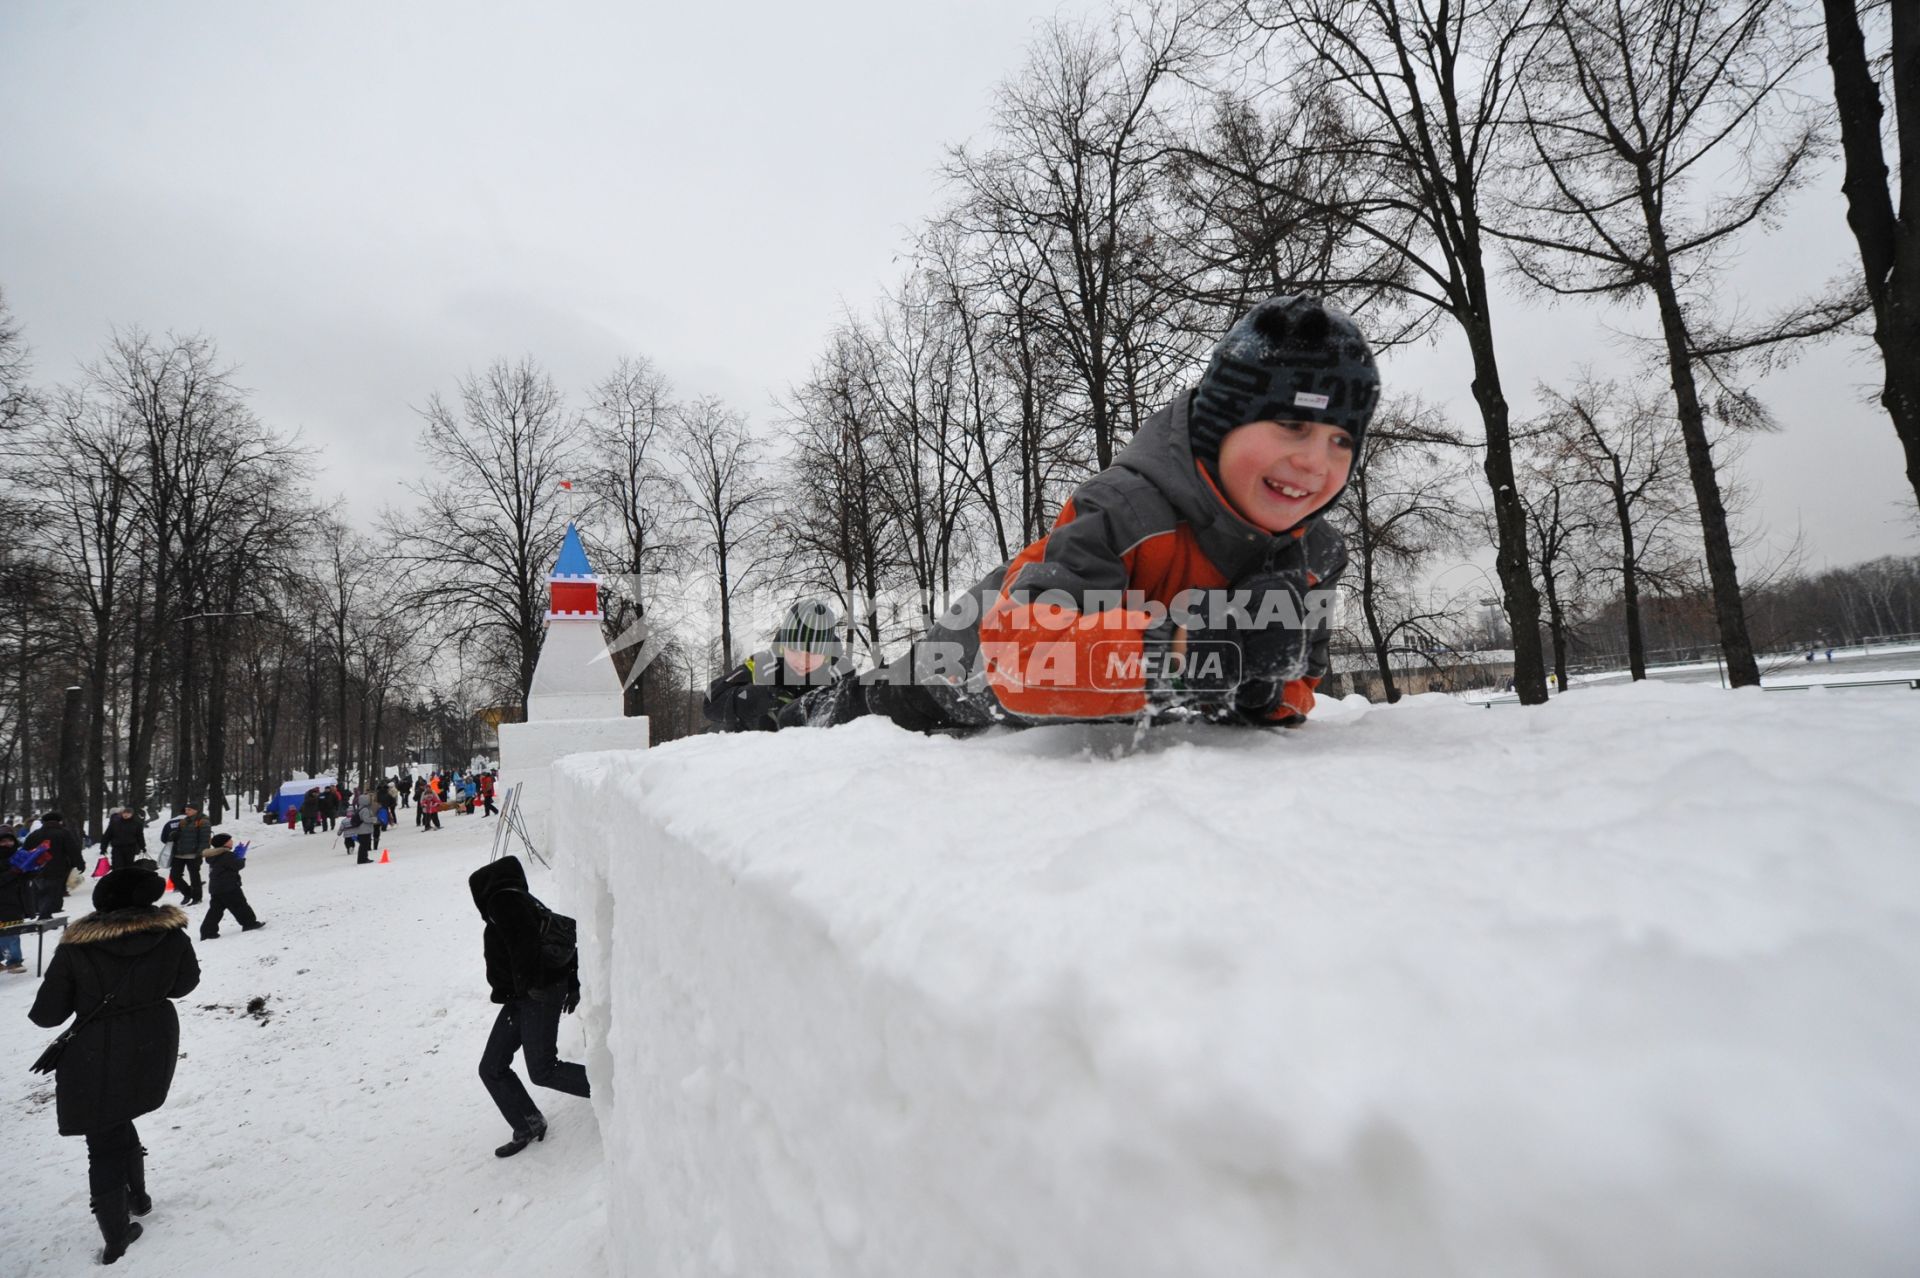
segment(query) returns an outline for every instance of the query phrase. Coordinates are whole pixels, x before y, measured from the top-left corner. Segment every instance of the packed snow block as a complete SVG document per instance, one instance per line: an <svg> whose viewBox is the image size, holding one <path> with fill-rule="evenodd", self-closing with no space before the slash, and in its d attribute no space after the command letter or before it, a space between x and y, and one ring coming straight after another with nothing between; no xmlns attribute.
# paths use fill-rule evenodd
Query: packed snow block
<svg viewBox="0 0 1920 1278"><path fill-rule="evenodd" d="M1272 1278L1276 1275L1890 1275L1920 1268L1920 856L1920 791L1910 770L1920 697L1799 698L1646 685L1489 712L1434 695L1380 708L1330 701L1298 732L1054 727L960 739L919 737L884 724L682 740L643 753L578 755L554 766L559 872L598 901L583 928L587 1011L597 1032L595 1099L609 1165L612 1272L625 1275L939 1275Z"/></svg>
<svg viewBox="0 0 1920 1278"><path fill-rule="evenodd" d="M618 719L625 713L621 680L609 656L598 619L563 618L549 621L528 696L528 718L533 721L570 721L582 719Z"/></svg>
<svg viewBox="0 0 1920 1278"><path fill-rule="evenodd" d="M582 751L645 749L649 743L649 720L643 716L628 718L551 719L499 725L500 787L520 784L519 804L535 843L545 852L551 847L552 833L547 824L551 805L551 765L559 758Z"/></svg>

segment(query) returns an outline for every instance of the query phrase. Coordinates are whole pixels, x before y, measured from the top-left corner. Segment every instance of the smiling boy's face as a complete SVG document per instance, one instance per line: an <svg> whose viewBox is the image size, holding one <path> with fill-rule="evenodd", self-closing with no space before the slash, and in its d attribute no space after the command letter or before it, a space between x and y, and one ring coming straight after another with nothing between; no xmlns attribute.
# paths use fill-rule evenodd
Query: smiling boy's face
<svg viewBox="0 0 1920 1278"><path fill-rule="evenodd" d="M826 664L828 658L825 654L789 647L783 647L780 654L783 661L798 673L809 674Z"/></svg>
<svg viewBox="0 0 1920 1278"><path fill-rule="evenodd" d="M1219 479L1227 499L1245 519L1270 533L1288 531L1327 505L1345 485L1353 464L1353 440L1346 430L1319 423L1259 421L1238 426L1223 437L1218 454Z"/></svg>

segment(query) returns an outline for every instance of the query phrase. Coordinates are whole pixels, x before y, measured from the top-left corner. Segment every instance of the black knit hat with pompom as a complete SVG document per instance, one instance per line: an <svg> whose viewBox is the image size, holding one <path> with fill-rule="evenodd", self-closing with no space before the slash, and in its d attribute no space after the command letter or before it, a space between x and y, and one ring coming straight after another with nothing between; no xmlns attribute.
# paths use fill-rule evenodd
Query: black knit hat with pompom
<svg viewBox="0 0 1920 1278"><path fill-rule="evenodd" d="M1314 295L1283 295L1263 301L1233 325L1217 347L1194 395L1188 425L1194 456L1213 463L1225 435L1239 425L1262 420L1321 422L1347 430L1358 450L1379 397L1380 382L1371 348L1350 316Z"/></svg>

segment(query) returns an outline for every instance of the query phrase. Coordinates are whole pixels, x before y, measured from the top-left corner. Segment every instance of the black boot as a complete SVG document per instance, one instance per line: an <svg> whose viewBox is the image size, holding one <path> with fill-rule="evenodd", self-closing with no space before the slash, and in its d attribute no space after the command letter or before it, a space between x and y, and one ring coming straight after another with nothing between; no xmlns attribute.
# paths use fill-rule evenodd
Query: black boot
<svg viewBox="0 0 1920 1278"><path fill-rule="evenodd" d="M129 1221L129 1199L126 1186L117 1186L117 1192L110 1192L93 1198L91 1205L106 1245L99 1263L114 1264L126 1251L130 1244L142 1235L142 1225Z"/></svg>
<svg viewBox="0 0 1920 1278"><path fill-rule="evenodd" d="M152 1200L146 1189L144 1165L145 1148L137 1146L128 1156L126 1174L129 1212L134 1216L144 1217L152 1211Z"/></svg>
<svg viewBox="0 0 1920 1278"><path fill-rule="evenodd" d="M528 1122L527 1126L515 1130L510 1141L495 1150L496 1157L505 1158L519 1153L532 1141L543 1141L547 1131L547 1125L542 1117L536 1116Z"/></svg>

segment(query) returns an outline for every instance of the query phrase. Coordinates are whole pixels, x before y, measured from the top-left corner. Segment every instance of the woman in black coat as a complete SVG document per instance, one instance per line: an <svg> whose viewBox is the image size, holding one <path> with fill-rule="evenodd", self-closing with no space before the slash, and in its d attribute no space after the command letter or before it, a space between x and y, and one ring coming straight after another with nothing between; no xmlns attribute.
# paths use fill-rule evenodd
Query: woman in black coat
<svg viewBox="0 0 1920 1278"><path fill-rule="evenodd" d="M83 1023L67 1045L56 1072L56 1104L59 1134L87 1137L91 1205L106 1243L102 1263L113 1263L142 1232L128 1215L146 1215L152 1204L145 1187L144 1151L133 1120L159 1108L167 1099L179 1050L179 1021L171 1001L195 989L201 972L186 932L187 915L177 907L156 905L166 886L155 870L143 863L102 877L93 897L95 911L68 926L28 1016L35 1024L52 1029L75 1015Z"/></svg>

